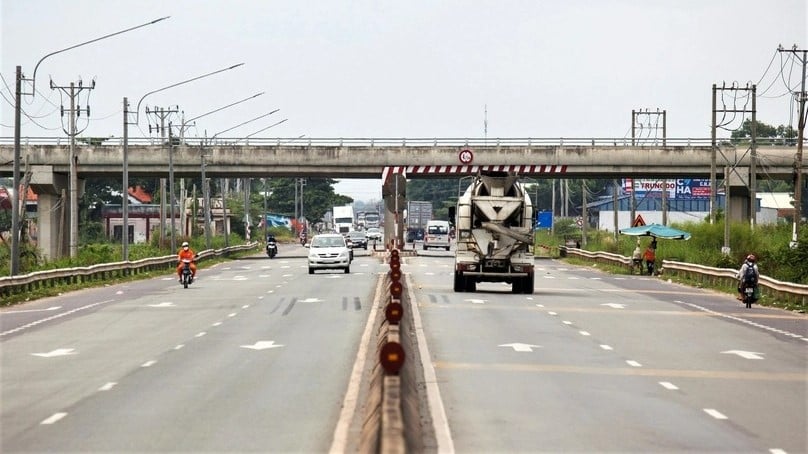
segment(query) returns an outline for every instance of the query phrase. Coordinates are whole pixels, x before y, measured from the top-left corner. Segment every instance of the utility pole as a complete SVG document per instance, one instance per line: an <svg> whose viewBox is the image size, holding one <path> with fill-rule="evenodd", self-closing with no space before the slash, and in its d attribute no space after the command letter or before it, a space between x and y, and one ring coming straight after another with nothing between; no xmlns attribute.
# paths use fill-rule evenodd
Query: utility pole
<svg viewBox="0 0 808 454"><path fill-rule="evenodd" d="M251 179L245 177L242 184L243 188L244 211L245 237L245 241L250 241L252 236L251 235L251 228L250 205Z"/></svg>
<svg viewBox="0 0 808 454"><path fill-rule="evenodd" d="M648 130L648 135L647 139L651 139L655 142L658 140L657 135L657 131L662 131L662 146L666 147L666 110L661 111L657 107L656 111L651 111L647 108L644 110L632 110L631 135L632 139L631 146L642 144L643 138L637 138L636 130L639 122L640 130ZM667 226L668 204L667 179L663 179L661 183L661 190L660 194L662 217L662 224ZM633 223L636 216L636 184L634 178L632 178L631 199L631 218L630 223ZM643 117L647 117L647 124L642 119ZM655 120L652 124L651 117L655 116ZM658 126L661 118L662 126ZM649 135L654 132L653 138Z"/></svg>
<svg viewBox="0 0 808 454"><path fill-rule="evenodd" d="M716 198L717 196L717 135L717 125L716 98L717 88L716 84L712 84L712 111L711 134L711 156L710 179L710 185L711 185L709 206L710 210L710 224L714 224L716 220L717 210Z"/></svg>
<svg viewBox="0 0 808 454"><path fill-rule="evenodd" d="M22 71L21 66L16 66L15 99L14 143L13 182L12 213L12 229L11 248L10 275L14 276L19 273L20 251L20 221L19 210L20 200L19 196L20 176L21 134L21 101L22 91L21 87L22 79Z"/></svg>
<svg viewBox="0 0 808 454"><path fill-rule="evenodd" d="M203 215L205 226L205 230L206 250L211 248L212 233L211 230L211 216L210 183L206 176L205 152L203 148L200 152L201 168L201 176L203 189L204 209Z"/></svg>
<svg viewBox="0 0 808 454"><path fill-rule="evenodd" d="M612 195L614 211L613 209L614 223L614 238L616 242L618 238L619 225L618 218L619 213L618 194L618 181L619 180L615 179L612 181L613 185L613 193Z"/></svg>
<svg viewBox="0 0 808 454"><path fill-rule="evenodd" d="M299 178L300 188L300 220L304 219L304 200L303 196L304 192L304 187L306 184L306 178ZM305 223L302 228L306 231L305 225Z"/></svg>
<svg viewBox="0 0 808 454"><path fill-rule="evenodd" d="M263 237L266 242L268 230L267 213L268 206L267 208L267 191L268 193L267 184L267 179L265 176L262 180L263 204L262 220L263 224Z"/></svg>
<svg viewBox="0 0 808 454"><path fill-rule="evenodd" d="M587 199L587 188L586 179L581 179L582 187L582 226L581 224L582 237L581 246L584 247L587 245L587 226L588 222Z"/></svg>
<svg viewBox="0 0 808 454"><path fill-rule="evenodd" d="M21 100L22 96L21 83L24 79L31 83L31 92L26 94L33 98L36 92L35 87L37 69L44 60L51 56L86 45L93 43L159 22L171 16L166 16L147 23L109 34L100 37L51 52L40 59L35 66L32 77L28 79L23 78L21 66L16 67L15 111L14 142L14 155L13 172L15 197L12 198L12 204L13 212L12 216L11 255L10 271L12 276L18 273L19 269L19 228L19 215L17 207L19 201L16 193L20 183L19 173L21 128ZM16 222L14 213L17 213Z"/></svg>
<svg viewBox="0 0 808 454"><path fill-rule="evenodd" d="M123 150L122 165L123 165L122 180L122 261L129 261L129 226L128 215L129 211L128 204L128 191L129 185L128 162L128 142L129 108L128 97L123 97Z"/></svg>
<svg viewBox="0 0 808 454"><path fill-rule="evenodd" d="M791 247L796 248L799 242L800 225L802 220L802 198L803 184L802 165L804 132L806 121L806 64L808 61L808 50L799 50L798 50L795 44L790 50L783 49L780 45L777 52L791 52L795 58L799 59L802 65L801 89L798 94L799 106L798 136L797 149L794 166L794 216Z"/></svg>
<svg viewBox="0 0 808 454"><path fill-rule="evenodd" d="M78 90L75 83L71 82L69 86L56 86L51 79L50 84L51 89L58 89L65 93L70 99L70 107L68 111L69 117L69 124L67 130L63 129L68 135L70 139L69 150L69 199L70 203L69 216L70 220L69 251L69 256L72 258L76 257L78 252L78 234L79 230L78 223L79 214L78 201L78 192L77 159L75 151L75 136L78 135L76 121L83 111L89 118L90 114L89 104L83 109L76 105L76 100L83 90L91 90L95 88L95 81L88 87L83 86L83 82L79 79ZM64 116L65 110L63 105L61 108L61 115Z"/></svg>
<svg viewBox="0 0 808 454"><path fill-rule="evenodd" d="M225 178L220 180L222 185L221 190L222 204L223 218L224 224L223 229L224 233L225 247L229 247L229 222L230 218L227 209L227 200L229 188L229 178Z"/></svg>
<svg viewBox="0 0 808 454"><path fill-rule="evenodd" d="M166 133L165 121L173 114L178 112L178 108L171 109L167 109L156 107L152 110L147 107L145 111L147 115L154 115L159 122L154 127L149 123L149 134L153 130L161 134L161 138L165 143ZM162 246L165 240L165 220L166 216L165 212L166 186L166 178L160 178L160 194L161 202L160 211L160 222L161 226L160 233L160 245ZM173 233L174 227L173 223L174 221L172 216L171 233L172 244L171 250L175 252L174 243L174 238ZM171 161L172 151L169 147L169 161ZM173 208L171 208L172 215L173 217ZM170 168L170 174L173 174Z"/></svg>
<svg viewBox="0 0 808 454"><path fill-rule="evenodd" d="M169 201L169 211L171 220L170 223L170 241L171 251L177 251L176 240L176 215L175 211L176 201L174 183L174 168L173 161L174 141L172 127L172 123L169 122L168 134L169 140L169 194L170 192Z"/></svg>
<svg viewBox="0 0 808 454"><path fill-rule="evenodd" d="M715 205L717 182L716 184L717 152L717 128L726 124L717 124L717 113L728 114L744 114L751 113L752 117L752 122L750 148L750 173L749 184L750 196L749 213L751 226L754 227L756 220L756 211L757 207L755 186L756 182L756 162L757 158L756 151L756 84L741 87L734 84L728 88L724 83L720 88L712 84L712 123L711 184L710 215L711 223L715 222L716 203ZM739 108L734 102L732 108L716 108L717 91L722 91L722 100L724 91L736 92L741 91L750 93L752 100L751 110L743 106ZM727 162L724 175L725 183L724 213L725 223L724 254L730 254L729 243L730 201L730 188L729 181L731 172L736 169Z"/></svg>

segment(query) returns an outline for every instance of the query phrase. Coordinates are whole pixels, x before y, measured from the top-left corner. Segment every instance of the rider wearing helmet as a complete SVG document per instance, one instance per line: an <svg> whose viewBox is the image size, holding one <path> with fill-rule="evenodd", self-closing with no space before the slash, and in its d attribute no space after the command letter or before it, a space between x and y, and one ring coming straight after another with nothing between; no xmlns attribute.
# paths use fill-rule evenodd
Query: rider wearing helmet
<svg viewBox="0 0 808 454"><path fill-rule="evenodd" d="M187 259L191 260L190 267L192 275L192 280L195 278L196 268L195 260L196 256L195 252L191 249L187 241L182 243L180 250L178 252L178 259L177 274L181 283L182 279L182 271L183 265L182 260Z"/></svg>
<svg viewBox="0 0 808 454"><path fill-rule="evenodd" d="M759 276L759 270L756 261L756 256L753 254L748 254L737 275L738 283L739 300L743 300L743 291L745 287L752 286L756 286Z"/></svg>

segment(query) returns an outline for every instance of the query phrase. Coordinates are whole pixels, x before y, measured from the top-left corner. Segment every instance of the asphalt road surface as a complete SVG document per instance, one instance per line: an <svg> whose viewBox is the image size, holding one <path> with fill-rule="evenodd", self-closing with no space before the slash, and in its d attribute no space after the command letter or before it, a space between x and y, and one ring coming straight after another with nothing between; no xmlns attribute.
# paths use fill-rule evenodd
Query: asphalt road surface
<svg viewBox="0 0 808 454"><path fill-rule="evenodd" d="M691 288L648 277L611 275L550 260L537 260L535 295L514 295L505 283L479 283L477 293L452 292L452 257L421 256L408 260L403 269L417 286L414 290L454 448L459 452L738 452L808 453L808 320L805 315L757 307L747 310L731 296Z"/></svg>
<svg viewBox="0 0 808 454"><path fill-rule="evenodd" d="M731 296L687 287L644 276L616 276L551 260L538 260L534 295L512 295L509 284L483 283L474 294L452 291L452 253L436 250L405 258L404 266L430 355L427 365L434 373L439 405L428 406L446 413L429 418L447 423L436 436L442 449L466 452L768 452L774 454L808 452L808 318L804 315L757 307L747 310ZM254 257L199 270L198 280L186 291L170 276L75 292L1 310L0 318L0 452L202 452L326 452L335 446L335 435L370 312L377 278L387 267L359 249L349 275L337 270L307 275L304 247L282 244L278 258Z"/></svg>
<svg viewBox="0 0 808 454"><path fill-rule="evenodd" d="M381 268L380 262L358 251L350 273L324 271L308 276L304 248L285 246L275 260L260 256L199 270L197 281L184 290L174 276L85 290L2 310L0 314L1 381L0 452L249 452L325 452L331 448L334 434Z"/></svg>

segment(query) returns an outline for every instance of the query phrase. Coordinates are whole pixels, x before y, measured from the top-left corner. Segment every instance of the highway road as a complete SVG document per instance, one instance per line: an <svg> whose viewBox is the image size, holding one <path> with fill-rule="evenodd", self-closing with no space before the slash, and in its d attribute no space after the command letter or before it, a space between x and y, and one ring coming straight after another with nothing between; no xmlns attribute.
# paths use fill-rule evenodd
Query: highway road
<svg viewBox="0 0 808 454"><path fill-rule="evenodd" d="M429 257L411 258L403 269L410 276L453 444L457 452L808 452L808 320L805 315L757 307L747 310L730 296L683 286L648 277L612 275L551 260L537 260L535 295L511 295L509 285L494 283L479 284L477 293L454 293L451 288L452 254L431 253Z"/></svg>
<svg viewBox="0 0 808 454"><path fill-rule="evenodd" d="M775 454L808 452L808 316L757 307L746 310L730 296L640 276L617 276L548 259L538 261L534 295L514 295L504 283L479 284L477 293L452 292L452 253L436 250L405 258L403 268L430 357L424 366L436 379L424 385L437 391L429 421L447 421L424 446L462 452L769 452ZM346 432L340 432L346 399L357 385L351 375L361 351L360 340L368 326L378 275L388 268L359 249L349 275L336 270L308 275L303 247L282 244L279 258L251 257L200 270L198 281L185 291L172 276L85 290L0 310L0 451L149 452L327 452L336 446L349 451L357 444L352 438L361 415L361 396Z"/></svg>
<svg viewBox="0 0 808 454"><path fill-rule="evenodd" d="M350 273L322 271L308 276L303 247L286 244L276 259L259 256L199 270L197 281L185 290L173 276L80 291L3 310L0 314L1 381L0 452L247 452L322 452L330 450L377 283L377 273L383 271L380 262L359 251Z"/></svg>

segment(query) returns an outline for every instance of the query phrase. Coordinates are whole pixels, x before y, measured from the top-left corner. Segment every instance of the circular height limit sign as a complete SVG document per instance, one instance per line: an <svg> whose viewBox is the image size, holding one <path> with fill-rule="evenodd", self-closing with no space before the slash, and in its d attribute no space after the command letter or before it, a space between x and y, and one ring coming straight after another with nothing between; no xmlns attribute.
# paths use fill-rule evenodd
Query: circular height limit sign
<svg viewBox="0 0 808 454"><path fill-rule="evenodd" d="M466 165L470 164L473 160L473 154L471 150L469 149L464 149L460 151L458 156L459 160L462 164Z"/></svg>

